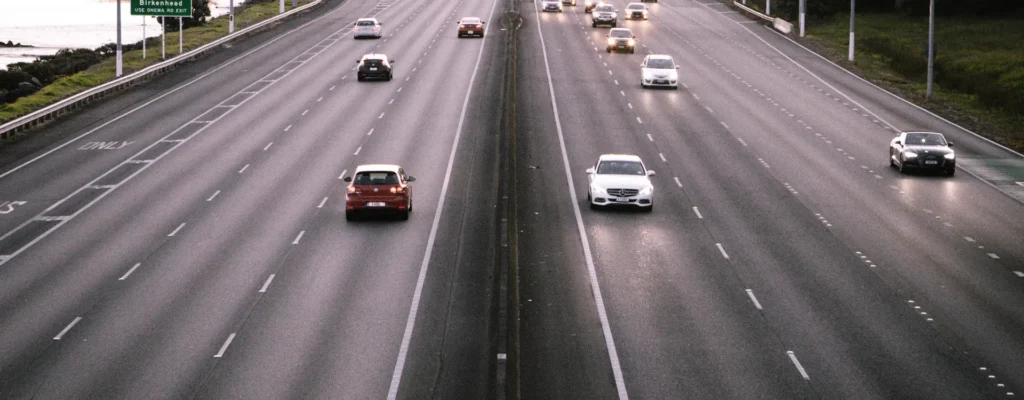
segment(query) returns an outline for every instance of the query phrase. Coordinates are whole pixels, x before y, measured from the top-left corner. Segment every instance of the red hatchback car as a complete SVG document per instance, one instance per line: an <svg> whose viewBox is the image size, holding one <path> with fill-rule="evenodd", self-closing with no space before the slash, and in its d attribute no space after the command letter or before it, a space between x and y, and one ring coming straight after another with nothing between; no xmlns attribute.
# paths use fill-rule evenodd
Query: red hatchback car
<svg viewBox="0 0 1024 400"><path fill-rule="evenodd" d="M400 219L407 220L412 209L412 187L409 183L416 179L411 176L407 176L402 167L397 165L377 164L357 166L353 177L345 176L344 181L349 183L346 196L346 220L351 220L361 213L397 213Z"/></svg>

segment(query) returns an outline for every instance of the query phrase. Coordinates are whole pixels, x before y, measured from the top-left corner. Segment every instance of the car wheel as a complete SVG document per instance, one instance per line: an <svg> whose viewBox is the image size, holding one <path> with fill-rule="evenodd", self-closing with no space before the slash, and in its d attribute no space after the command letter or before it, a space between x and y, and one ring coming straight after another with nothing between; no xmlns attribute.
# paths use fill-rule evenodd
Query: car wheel
<svg viewBox="0 0 1024 400"><path fill-rule="evenodd" d="M629 53L632 54L636 53L635 52L635 49L630 49Z"/></svg>
<svg viewBox="0 0 1024 400"><path fill-rule="evenodd" d="M907 172L907 170L905 166L905 160L901 160L899 166L898 164L898 169L899 173L904 174L908 173Z"/></svg>
<svg viewBox="0 0 1024 400"><path fill-rule="evenodd" d="M616 22L611 25L613 27L617 27L617 22Z"/></svg>
<svg viewBox="0 0 1024 400"><path fill-rule="evenodd" d="M610 48L606 48L607 53L612 53L612 49Z"/></svg>
<svg viewBox="0 0 1024 400"><path fill-rule="evenodd" d="M650 206L642 208L642 211L646 213L649 213L653 211L653 201L652 204Z"/></svg>
<svg viewBox="0 0 1024 400"><path fill-rule="evenodd" d="M357 81L364 81L365 77L361 75L357 75Z"/></svg>
<svg viewBox="0 0 1024 400"><path fill-rule="evenodd" d="M888 155L890 167L894 167L896 166L892 152L890 151Z"/></svg>
<svg viewBox="0 0 1024 400"><path fill-rule="evenodd" d="M956 175L955 174L955 168L948 169L950 170L945 171L947 175L952 176Z"/></svg>
<svg viewBox="0 0 1024 400"><path fill-rule="evenodd" d="M595 28L597 27L597 24L596 23L592 23L592 27Z"/></svg>
<svg viewBox="0 0 1024 400"><path fill-rule="evenodd" d="M347 221L351 221L355 219L355 216L353 212L351 211L346 211L345 216L345 217Z"/></svg>
<svg viewBox="0 0 1024 400"><path fill-rule="evenodd" d="M400 213L399 215L399 219L404 221L409 219L410 211L408 210L405 211Z"/></svg>

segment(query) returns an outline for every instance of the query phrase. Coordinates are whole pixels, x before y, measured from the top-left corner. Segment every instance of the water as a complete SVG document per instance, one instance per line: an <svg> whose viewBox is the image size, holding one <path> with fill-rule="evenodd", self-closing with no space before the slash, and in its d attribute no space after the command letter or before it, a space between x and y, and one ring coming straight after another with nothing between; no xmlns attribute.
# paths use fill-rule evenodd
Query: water
<svg viewBox="0 0 1024 400"><path fill-rule="evenodd" d="M5 69L8 63L32 61L38 56L54 54L61 48L95 48L107 43L116 42L116 0L0 0L0 41L36 46L32 48L16 48L0 47L0 69ZM161 28L154 17L132 16L129 9L129 0L121 0L122 44L135 43L143 39L143 26L144 20L146 37L160 36ZM229 0L210 0L211 13L214 17L228 13ZM236 7L246 0L234 0Z"/></svg>

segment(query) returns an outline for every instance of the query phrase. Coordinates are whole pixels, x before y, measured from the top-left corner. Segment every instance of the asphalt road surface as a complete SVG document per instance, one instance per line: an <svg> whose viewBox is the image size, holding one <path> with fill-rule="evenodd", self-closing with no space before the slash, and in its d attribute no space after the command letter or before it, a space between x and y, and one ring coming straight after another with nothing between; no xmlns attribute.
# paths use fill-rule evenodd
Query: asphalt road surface
<svg viewBox="0 0 1024 400"><path fill-rule="evenodd" d="M538 1L336 1L39 130L27 139L0 148L0 398L480 399L489 398L560 399L971 399L1020 397L1024 386L1024 189L1024 159L862 81L787 39L710 0L664 0L652 4L650 21L620 21L640 39L635 55L604 52L605 28L592 28L581 3L560 13L540 13ZM344 221L345 173L366 163L399 163L416 179L411 220ZM588 209L586 169L603 153L633 153L656 171L653 213ZM886 162L887 142L901 130L937 130L956 143L959 171L954 177L899 173ZM679 90L641 89L638 65L647 53L671 54L681 66ZM374 51L396 60L394 81L356 82L355 60ZM381 40L352 40L351 23L367 15L385 23ZM458 39L456 21L463 16L481 16L489 27L485 39ZM506 337L503 327L506 273L514 317ZM514 34L514 55L504 46Z"/></svg>

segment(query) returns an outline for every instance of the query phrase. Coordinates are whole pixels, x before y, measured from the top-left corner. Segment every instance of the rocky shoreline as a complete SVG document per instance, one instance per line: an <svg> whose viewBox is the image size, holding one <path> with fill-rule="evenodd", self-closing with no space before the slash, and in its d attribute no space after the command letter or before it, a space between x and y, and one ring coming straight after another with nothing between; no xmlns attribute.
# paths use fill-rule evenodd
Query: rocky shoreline
<svg viewBox="0 0 1024 400"><path fill-rule="evenodd" d="M11 48L31 48L35 46L28 45L24 45L20 43L13 43L13 42L9 40L6 42L0 41L0 47Z"/></svg>

